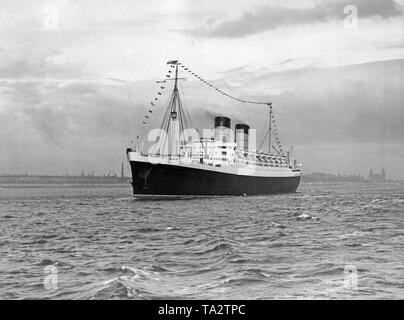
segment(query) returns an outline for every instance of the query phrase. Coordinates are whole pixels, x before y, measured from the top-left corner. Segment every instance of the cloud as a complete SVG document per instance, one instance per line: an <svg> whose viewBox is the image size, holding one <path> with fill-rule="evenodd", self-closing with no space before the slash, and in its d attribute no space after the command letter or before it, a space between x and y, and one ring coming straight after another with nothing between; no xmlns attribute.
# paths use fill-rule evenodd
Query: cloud
<svg viewBox="0 0 404 320"><path fill-rule="evenodd" d="M243 65L245 66L235 67L237 68L232 68L232 69L219 72L218 73L220 74L231 73L235 71L240 71L246 68L247 67L249 66L247 65Z"/></svg>
<svg viewBox="0 0 404 320"><path fill-rule="evenodd" d="M252 11L245 11L238 19L225 21L214 23L211 21L195 29L186 31L188 33L195 36L203 38L241 38L269 30L273 30L282 27L305 25L317 23L321 23L339 19L343 20L345 16L344 11L345 6L350 5L355 5L358 9L358 14L359 18L379 17L383 19L387 19L391 17L399 16L403 14L402 8L393 0L341 0L328 3L322 1L309 8L301 9L281 7L261 6Z"/></svg>
<svg viewBox="0 0 404 320"><path fill-rule="evenodd" d="M31 82L67 82L84 77L84 70L79 64L72 60L64 53L64 49L60 48L52 48L47 46L49 38L41 38L40 43L20 44L16 45L13 41L14 50L0 50L0 83Z"/></svg>
<svg viewBox="0 0 404 320"><path fill-rule="evenodd" d="M139 132L150 97L155 94L156 85L154 81L137 82L126 86L77 82L61 86L56 82L46 83L37 81L0 84L0 107L4 106L5 110L0 110L0 144L5 152L0 154L0 162L4 172L25 172L27 167L31 172L62 173L68 170L79 173L83 167L86 171L95 168L97 172L107 172L115 166L119 167L125 156L124 149ZM238 97L259 100L272 96L283 146L292 144L296 146L319 145L325 148L331 143L359 143L358 148L365 143L381 144L400 142L404 137L402 96L404 59L352 66L336 69L308 68L283 72L272 72L266 69L250 71L251 67L236 68L220 75L215 82L219 87ZM186 96L186 107L198 128L213 128L213 116L221 114L231 117L233 125L240 122L246 122L260 134L266 119L267 111L260 106L240 105L213 93L211 88L201 87L199 82L190 81L183 84ZM226 79L236 77L242 86L225 86ZM164 109L157 109L153 114L154 124L158 125ZM346 161L346 172L353 171L349 155ZM282 85L283 91L279 94L273 94L275 85ZM320 163L306 159L314 168ZM160 108L166 105L162 98Z"/></svg>
<svg viewBox="0 0 404 320"><path fill-rule="evenodd" d="M54 143L60 142L63 134L67 131L68 127L68 119L66 114L62 108L55 106L50 105L39 108L28 107L28 108L24 110L29 119L29 121L34 128L39 133L51 142Z"/></svg>

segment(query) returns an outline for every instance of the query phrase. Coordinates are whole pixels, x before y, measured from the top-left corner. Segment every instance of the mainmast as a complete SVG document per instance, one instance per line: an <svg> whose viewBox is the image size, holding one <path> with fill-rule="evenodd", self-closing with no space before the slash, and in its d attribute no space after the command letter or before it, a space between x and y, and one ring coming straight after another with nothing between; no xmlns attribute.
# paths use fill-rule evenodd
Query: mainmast
<svg viewBox="0 0 404 320"><path fill-rule="evenodd" d="M175 66L176 66L175 73L175 78L174 91L178 91L177 87L178 79L178 61L176 61Z"/></svg>
<svg viewBox="0 0 404 320"><path fill-rule="evenodd" d="M180 123L178 122L177 115L177 104L179 105L180 104L180 100L179 95L177 84L178 84L178 61L176 61L175 64L175 73L173 95L172 99L171 112L171 128L170 126L171 132L170 131L171 141L171 146L168 153L172 153L173 156L176 156L179 150L178 150L180 138Z"/></svg>
<svg viewBox="0 0 404 320"><path fill-rule="evenodd" d="M171 117L173 120L177 118L177 112L176 107L178 102L179 104L179 94L177 85L178 83L178 61L169 61L174 64L175 64L175 77L173 80L175 81L173 90L171 108Z"/></svg>
<svg viewBox="0 0 404 320"><path fill-rule="evenodd" d="M272 124L272 103L268 103L269 109L269 126L268 137L269 149L268 154L271 154L271 140Z"/></svg>
<svg viewBox="0 0 404 320"><path fill-rule="evenodd" d="M177 60L173 60L166 63L175 66L175 77L172 79L165 79L168 80L174 80L174 85L172 94L170 99L168 111L170 112L167 121L164 121L163 126L167 133L167 138L163 144L163 151L167 142L168 153L174 156L178 155L178 151L179 145L181 139L180 135L184 128L185 117L179 93L178 86L178 81L185 78L178 78L178 72L179 64Z"/></svg>

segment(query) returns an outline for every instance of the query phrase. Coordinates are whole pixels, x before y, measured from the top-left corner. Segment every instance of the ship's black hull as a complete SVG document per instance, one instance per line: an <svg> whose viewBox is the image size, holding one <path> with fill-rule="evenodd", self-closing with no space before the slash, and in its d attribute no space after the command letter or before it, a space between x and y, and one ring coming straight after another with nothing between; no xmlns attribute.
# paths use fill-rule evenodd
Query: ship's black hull
<svg viewBox="0 0 404 320"><path fill-rule="evenodd" d="M291 193L296 191L300 181L300 176L282 177L267 177L245 176L200 169L163 164L152 164L143 162L131 161L132 179L133 190L134 196L138 195L173 196L196 196L257 195L284 193Z"/></svg>

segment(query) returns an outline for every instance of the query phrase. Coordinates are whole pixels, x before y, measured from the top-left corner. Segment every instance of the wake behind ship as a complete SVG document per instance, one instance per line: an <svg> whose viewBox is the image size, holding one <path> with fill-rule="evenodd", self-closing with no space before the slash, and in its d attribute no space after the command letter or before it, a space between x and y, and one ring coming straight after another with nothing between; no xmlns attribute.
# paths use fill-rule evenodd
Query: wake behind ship
<svg viewBox="0 0 404 320"><path fill-rule="evenodd" d="M271 102L264 102L248 101L233 97L208 82L177 61L168 62L170 68L165 80L159 81L161 91L173 79L173 90L161 124L159 130L153 129L149 131L147 136L146 124L151 117L157 104L158 98L151 102L148 112L143 121L143 130L137 137L136 144L126 150L132 173L132 182L134 198L176 196L228 196L263 195L267 194L296 192L301 176L300 164L291 159L291 150L285 154L280 143ZM233 131L230 117L222 116L215 117L211 130L203 130L203 134L192 126L189 115L183 105L178 88L178 80L184 79L178 77L180 71L187 72L219 94L242 103L258 104L267 106L269 110L269 121L268 130L263 140L268 139L269 153L257 150L255 132L246 123L237 123ZM275 139L277 146L272 145L272 135ZM150 146L149 141L155 142Z"/></svg>

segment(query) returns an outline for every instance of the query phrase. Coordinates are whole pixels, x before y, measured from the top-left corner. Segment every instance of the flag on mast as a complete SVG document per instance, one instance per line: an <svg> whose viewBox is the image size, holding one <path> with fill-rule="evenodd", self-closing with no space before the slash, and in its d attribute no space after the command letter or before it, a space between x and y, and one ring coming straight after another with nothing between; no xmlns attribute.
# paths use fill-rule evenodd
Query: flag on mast
<svg viewBox="0 0 404 320"><path fill-rule="evenodd" d="M178 60L170 60L172 61L168 61L167 64L177 64L178 62Z"/></svg>

